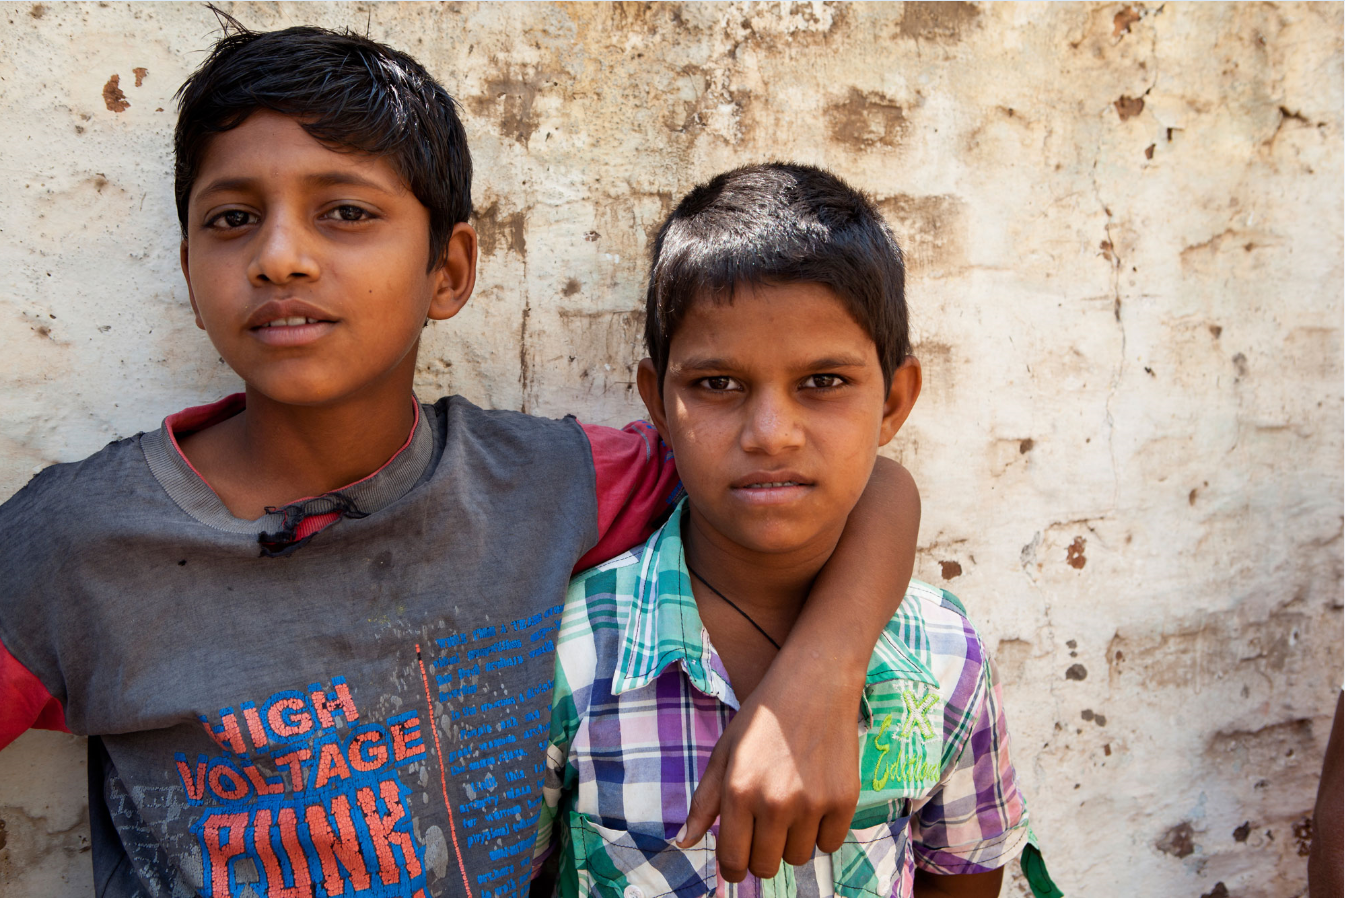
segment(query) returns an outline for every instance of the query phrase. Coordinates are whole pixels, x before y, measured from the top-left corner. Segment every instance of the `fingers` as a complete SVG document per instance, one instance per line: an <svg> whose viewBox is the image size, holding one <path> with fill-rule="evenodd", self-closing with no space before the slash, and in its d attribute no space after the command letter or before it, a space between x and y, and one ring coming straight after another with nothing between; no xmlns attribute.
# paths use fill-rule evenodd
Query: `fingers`
<svg viewBox="0 0 1345 898"><path fill-rule="evenodd" d="M754 831L757 822L749 805L743 800L743 796L726 792L721 799L717 854L720 877L726 881L736 883L744 880L748 871L753 849Z"/></svg>
<svg viewBox="0 0 1345 898"><path fill-rule="evenodd" d="M784 845L783 861L793 866L803 865L811 859L820 837L817 817L811 816L797 822L789 828L787 838Z"/></svg>
<svg viewBox="0 0 1345 898"><path fill-rule="evenodd" d="M765 814L756 816L753 822L753 828L751 854L748 863L748 870L755 876L761 879L767 879L774 876L778 872L790 830L780 814Z"/></svg>
<svg viewBox="0 0 1345 898"><path fill-rule="evenodd" d="M839 850L849 831L854 812L854 803L847 808L830 813L823 817L817 830L816 845L819 850L825 853L831 853Z"/></svg>
<svg viewBox="0 0 1345 898"><path fill-rule="evenodd" d="M686 849L700 841L720 814L721 798L729 751L725 744L725 740L721 739L712 751L706 769L692 797L683 829L674 840L678 847Z"/></svg>

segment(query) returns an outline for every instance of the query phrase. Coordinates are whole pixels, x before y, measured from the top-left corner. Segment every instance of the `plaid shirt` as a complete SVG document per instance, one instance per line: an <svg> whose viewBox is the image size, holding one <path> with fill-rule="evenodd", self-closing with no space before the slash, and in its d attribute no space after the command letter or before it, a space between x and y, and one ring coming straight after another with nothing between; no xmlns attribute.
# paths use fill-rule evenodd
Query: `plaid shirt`
<svg viewBox="0 0 1345 898"><path fill-rule="evenodd" d="M712 750L739 705L726 672L700 620L686 571L681 535L684 502L646 544L573 579L560 625L543 809L539 819L536 858L561 848L558 894L563 898L695 898L716 891L715 828L700 843L684 851L670 843L685 821L690 800ZM1016 784L998 683L983 644L958 600L945 591L914 581L870 660L860 725L862 791L851 831L839 852L816 855L803 867L784 865L771 880L748 879L720 891L721 898L904 898L911 895L915 865L937 874L976 873L1004 866L1029 840L1026 807Z"/></svg>

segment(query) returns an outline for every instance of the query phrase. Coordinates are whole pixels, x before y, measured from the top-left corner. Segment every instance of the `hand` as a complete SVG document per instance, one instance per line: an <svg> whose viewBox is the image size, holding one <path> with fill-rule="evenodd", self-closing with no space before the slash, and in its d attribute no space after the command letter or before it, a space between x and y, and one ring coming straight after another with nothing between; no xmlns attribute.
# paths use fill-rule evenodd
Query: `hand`
<svg viewBox="0 0 1345 898"><path fill-rule="evenodd" d="M916 869L913 892L914 898L936 898L941 895L947 898L997 898L1001 891L1004 869L1000 868L991 871L973 874L947 875L935 875L920 869Z"/></svg>
<svg viewBox="0 0 1345 898"><path fill-rule="evenodd" d="M828 853L839 849L849 829L859 797L858 699L863 687L863 673L845 675L834 660L787 644L718 741L691 802L685 829L677 843L686 849L700 840L719 816L717 857L720 877L727 882L742 882L748 871L763 879L776 875L782 858L793 866L807 863L816 848Z"/></svg>

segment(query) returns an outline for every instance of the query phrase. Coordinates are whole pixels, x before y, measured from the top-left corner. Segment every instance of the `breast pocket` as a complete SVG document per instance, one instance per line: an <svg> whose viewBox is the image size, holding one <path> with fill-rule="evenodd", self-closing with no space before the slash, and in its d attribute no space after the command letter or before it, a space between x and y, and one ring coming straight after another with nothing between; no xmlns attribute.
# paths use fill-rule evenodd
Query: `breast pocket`
<svg viewBox="0 0 1345 898"><path fill-rule="evenodd" d="M612 829L600 826L586 815L571 812L570 830L574 845L579 894L603 898L700 898L714 891L716 884L714 857L716 841L710 833L697 844L685 850L654 834Z"/></svg>
<svg viewBox="0 0 1345 898"><path fill-rule="evenodd" d="M848 898L903 898L911 892L913 871L909 856L909 816L866 828L851 830L841 848L832 855L834 894Z"/></svg>

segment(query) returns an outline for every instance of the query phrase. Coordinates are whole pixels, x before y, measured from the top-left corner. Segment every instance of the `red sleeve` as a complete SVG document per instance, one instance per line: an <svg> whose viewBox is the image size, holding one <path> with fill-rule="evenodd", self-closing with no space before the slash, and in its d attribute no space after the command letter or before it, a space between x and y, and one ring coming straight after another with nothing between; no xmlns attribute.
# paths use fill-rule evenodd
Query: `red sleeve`
<svg viewBox="0 0 1345 898"><path fill-rule="evenodd" d="M0 749L4 748L29 728L36 728L70 732L65 724L64 711L60 703L24 665L10 654L4 645L0 643Z"/></svg>
<svg viewBox="0 0 1345 898"><path fill-rule="evenodd" d="M636 421L619 430L608 427L582 425L590 443L596 476L598 543L580 559L574 571L580 571L616 556L646 540L664 515L672 508L680 494L680 486L671 451L662 441L656 429L648 422Z"/></svg>

